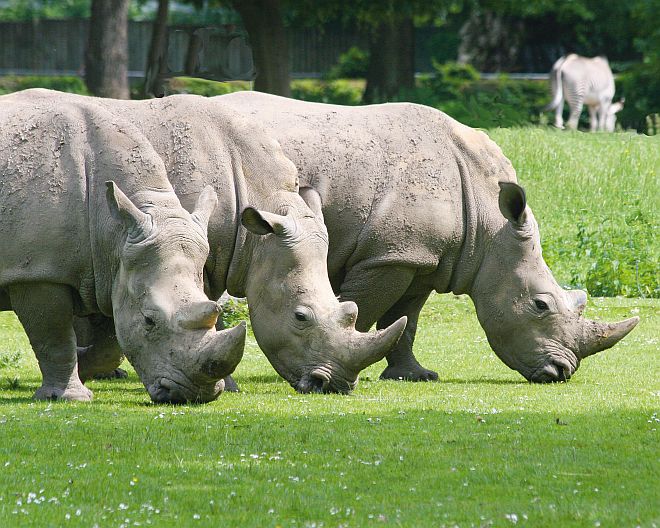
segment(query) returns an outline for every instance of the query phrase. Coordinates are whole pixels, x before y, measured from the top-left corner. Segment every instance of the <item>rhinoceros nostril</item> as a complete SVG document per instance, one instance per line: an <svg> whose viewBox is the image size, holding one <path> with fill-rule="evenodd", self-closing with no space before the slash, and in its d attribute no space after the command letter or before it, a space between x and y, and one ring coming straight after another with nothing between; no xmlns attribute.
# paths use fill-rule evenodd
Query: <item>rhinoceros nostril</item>
<svg viewBox="0 0 660 528"><path fill-rule="evenodd" d="M183 393L178 385L170 380L163 378L149 387L148 391L152 400L156 403L161 403L180 404L185 403L189 400Z"/></svg>

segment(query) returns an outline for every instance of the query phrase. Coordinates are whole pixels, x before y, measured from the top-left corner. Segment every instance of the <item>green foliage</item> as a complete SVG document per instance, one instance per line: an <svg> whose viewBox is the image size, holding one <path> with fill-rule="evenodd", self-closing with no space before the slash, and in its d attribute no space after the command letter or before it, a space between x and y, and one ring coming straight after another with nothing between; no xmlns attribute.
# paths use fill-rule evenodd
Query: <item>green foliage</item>
<svg viewBox="0 0 660 528"><path fill-rule="evenodd" d="M347 105L356 105L360 104L362 98L363 82L342 79L329 81L321 80L302 79L298 80L293 80L291 84L292 98L308 101Z"/></svg>
<svg viewBox="0 0 660 528"><path fill-rule="evenodd" d="M244 299L229 298L222 306L222 313L221 315L223 324L225 328L233 327L244 321L249 324L249 312L247 304Z"/></svg>
<svg viewBox="0 0 660 528"><path fill-rule="evenodd" d="M424 307L417 333L416 350L421 363L440 372L440 383L378 382L385 361L366 370L353 396L297 394L277 376L249 335L246 353L234 376L243 392L223 395L208 405L150 405L144 388L130 368L128 380L89 381L96 398L89 404L31 401L41 378L34 360L20 370L21 385L10 389L0 385L2 442L0 446L0 526L170 526L386 526L515 526L607 526L652 526L657 520L658 430L657 395L658 388L657 329L660 324L660 304L657 300L591 299L586 316L615 321L637 313L642 319L637 328L613 350L587 358L569 383L533 385L499 361L488 347L468 298L433 295ZM3 321L13 333L21 329L12 313L0 314L0 343L7 341ZM31 354L24 338L24 355Z"/></svg>
<svg viewBox="0 0 660 528"><path fill-rule="evenodd" d="M345 78L348 79L362 78L366 77L369 61L369 53L356 46L353 46L339 56L338 63L329 70L324 77L328 80L332 80Z"/></svg>
<svg viewBox="0 0 660 528"><path fill-rule="evenodd" d="M81 18L90 17L90 12L91 0L5 0L0 8L0 21L23 21L37 19L52 19Z"/></svg>
<svg viewBox="0 0 660 528"><path fill-rule="evenodd" d="M0 77L0 94L5 94L30 88L44 88L85 95L90 95L82 78L71 76L19 76L9 75Z"/></svg>
<svg viewBox="0 0 660 528"><path fill-rule="evenodd" d="M632 128L645 133L648 129L647 117L652 114L660 112L660 58L656 62L652 62L635 65L617 78L617 92L626 98L623 110L618 115L618 122L625 128Z"/></svg>
<svg viewBox="0 0 660 528"><path fill-rule="evenodd" d="M428 105L440 109L466 125L483 128L520 126L539 122L540 109L548 102L548 84L543 81L512 80L503 75L496 79L481 79L475 69L471 66L451 62L442 64L435 62L434 67L436 71L435 76L427 76L420 79L417 89L412 93L401 94L400 99Z"/></svg>
<svg viewBox="0 0 660 528"><path fill-rule="evenodd" d="M463 91L471 84L480 79L479 73L469 64L461 64L454 62L439 63L433 60L435 75L425 79L426 84L438 99L460 97Z"/></svg>
<svg viewBox="0 0 660 528"><path fill-rule="evenodd" d="M528 128L491 130L489 134L511 160L521 182L526 189L529 202L539 223L545 259L559 283L589 290L589 294L599 296L660 297L660 246L657 242L657 233L660 226L660 182L657 177L660 164L660 136L650 137L627 133L597 134Z"/></svg>
<svg viewBox="0 0 660 528"><path fill-rule="evenodd" d="M249 81L240 81L218 82L204 79L189 77L176 77L169 80L167 91L170 94L175 94L186 93L206 96L211 97L249 89L251 84Z"/></svg>

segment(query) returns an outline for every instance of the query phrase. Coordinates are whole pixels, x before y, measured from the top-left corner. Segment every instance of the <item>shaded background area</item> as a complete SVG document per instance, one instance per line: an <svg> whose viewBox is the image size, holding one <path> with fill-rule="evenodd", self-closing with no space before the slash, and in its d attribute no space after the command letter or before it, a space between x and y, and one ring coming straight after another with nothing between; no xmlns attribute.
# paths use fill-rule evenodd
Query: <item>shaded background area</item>
<svg viewBox="0 0 660 528"><path fill-rule="evenodd" d="M0 0L0 75L73 76L85 79L90 93L119 97L143 97L199 89L199 85L169 88L169 79L182 75L217 81L252 81L254 89L287 96L345 104L408 100L439 107L471 126L488 126L546 122L540 112L547 99L546 75L555 59L571 51L585 56L606 55L617 77L617 97L625 97L627 103L619 119L623 127L654 133L658 123L649 117L660 110L660 31L655 22L660 14L660 0L636 0L612 4L593 0L524 2L519 0L371 0L315 2L304 0ZM0 79L0 91L25 86L25 81ZM294 79L319 79L316 83L292 85ZM362 82L336 82L353 77Z"/></svg>

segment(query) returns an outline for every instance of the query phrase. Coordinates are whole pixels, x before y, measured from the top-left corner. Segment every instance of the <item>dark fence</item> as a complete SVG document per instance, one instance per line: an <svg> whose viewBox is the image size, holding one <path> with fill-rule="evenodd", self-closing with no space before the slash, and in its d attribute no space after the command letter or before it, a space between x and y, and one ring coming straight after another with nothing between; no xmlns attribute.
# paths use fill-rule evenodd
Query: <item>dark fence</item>
<svg viewBox="0 0 660 528"><path fill-rule="evenodd" d="M84 71L84 56L88 35L88 21L84 19L46 20L28 22L0 22L0 74L71 75L82 75ZM231 28L170 27L168 33L169 42L167 58L168 67L171 73L183 72L191 41L195 40L199 58L195 73L210 78L228 76L232 78L250 78L252 67L251 51L243 39ZM151 22L129 22L129 77L143 77L151 38L152 26Z"/></svg>
<svg viewBox="0 0 660 528"><path fill-rule="evenodd" d="M84 55L87 41L88 21L84 19L40 20L29 22L0 22L0 74L83 75ZM242 31L232 26L205 28L175 25L168 30L167 76L191 70L193 75L217 80L254 78L254 73L251 51ZM299 28L291 31L291 69L293 77L317 77L337 63L340 54L354 45L366 50L368 46L368 36L357 29L347 29L340 25L321 28ZM143 78L152 31L152 22L129 22L129 77ZM432 43L448 38L441 28L425 27L415 29L416 72L432 72ZM452 59L454 43L444 46L445 60ZM435 53L442 52L436 45ZM191 50L195 55L191 61Z"/></svg>

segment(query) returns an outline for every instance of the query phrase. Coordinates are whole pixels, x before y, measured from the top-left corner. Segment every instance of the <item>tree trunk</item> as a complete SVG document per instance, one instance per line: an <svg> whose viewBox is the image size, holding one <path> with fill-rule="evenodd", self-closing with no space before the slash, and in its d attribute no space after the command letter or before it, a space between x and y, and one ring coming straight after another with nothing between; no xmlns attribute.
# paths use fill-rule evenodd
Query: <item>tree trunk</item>
<svg viewBox="0 0 660 528"><path fill-rule="evenodd" d="M143 90L144 97L162 97L164 94L162 74L166 72L167 47L167 24L169 5L169 0L159 0L157 14L153 25L152 34L145 73L145 78Z"/></svg>
<svg viewBox="0 0 660 528"><path fill-rule="evenodd" d="M370 39L370 56L367 77L367 83L363 97L363 103L381 102L393 99L403 90L408 90L414 88L415 81L414 52L414 25L411 17L396 19L390 19L379 24L374 30Z"/></svg>
<svg viewBox="0 0 660 528"><path fill-rule="evenodd" d="M128 9L130 0L92 0L88 42L85 60L85 79L87 86L91 93L97 96L124 99L130 98L128 79Z"/></svg>
<svg viewBox="0 0 660 528"><path fill-rule="evenodd" d="M233 5L242 17L244 25L248 33L253 55L256 72L256 79L254 85L254 90L283 96L290 97L289 47L288 38L284 25L283 18L280 7L280 0L234 0Z"/></svg>

